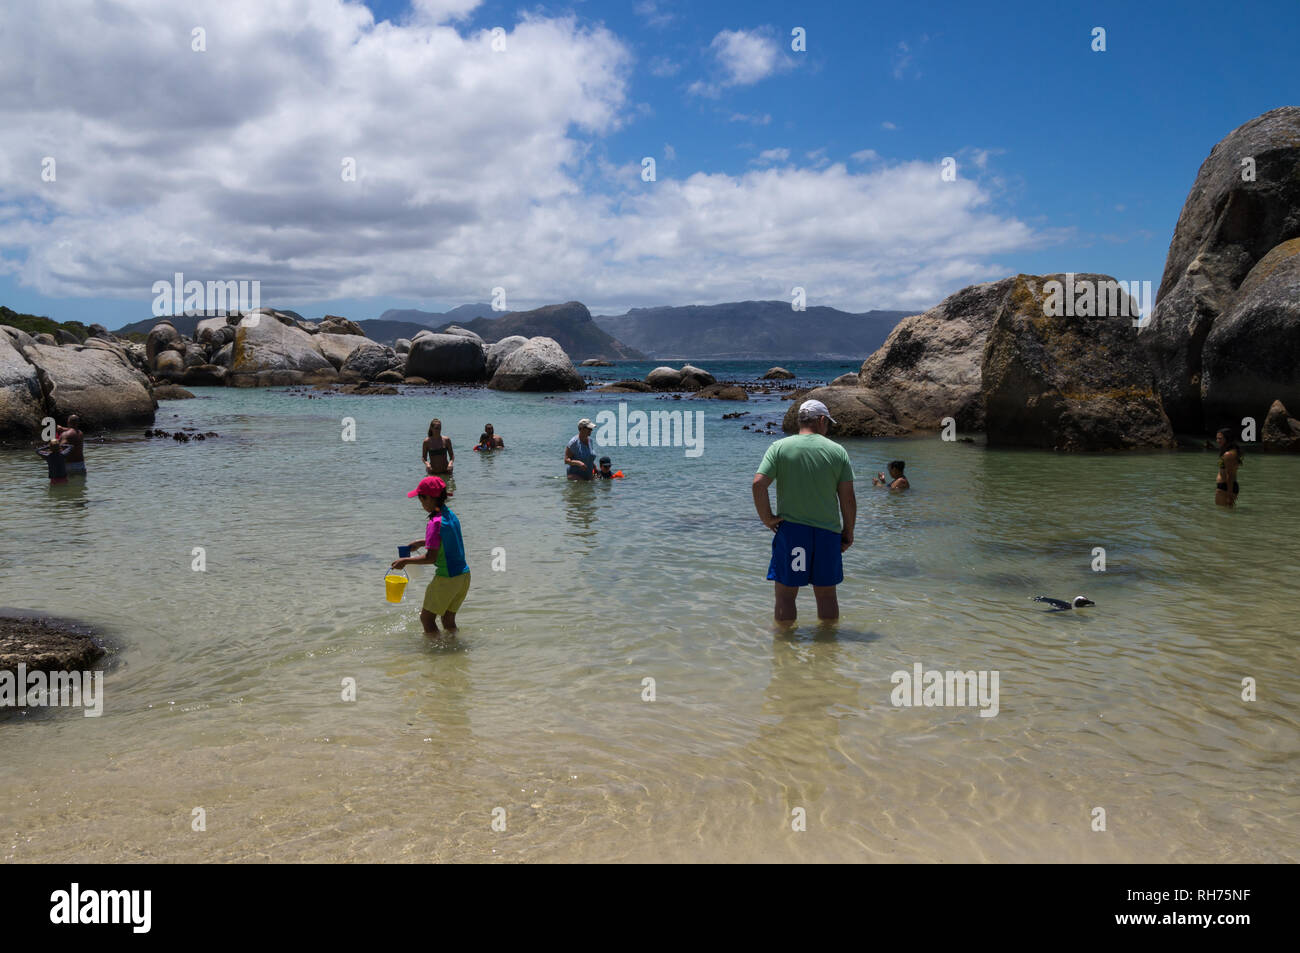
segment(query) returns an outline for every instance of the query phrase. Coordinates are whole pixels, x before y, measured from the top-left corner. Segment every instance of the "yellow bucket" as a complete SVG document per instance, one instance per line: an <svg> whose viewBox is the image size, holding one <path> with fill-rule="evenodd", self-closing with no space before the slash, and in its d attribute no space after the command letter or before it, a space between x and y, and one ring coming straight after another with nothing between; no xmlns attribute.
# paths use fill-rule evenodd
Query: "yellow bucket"
<svg viewBox="0 0 1300 953"><path fill-rule="evenodd" d="M390 569L385 577L386 600L391 603L401 603L405 588L410 580L404 569Z"/></svg>

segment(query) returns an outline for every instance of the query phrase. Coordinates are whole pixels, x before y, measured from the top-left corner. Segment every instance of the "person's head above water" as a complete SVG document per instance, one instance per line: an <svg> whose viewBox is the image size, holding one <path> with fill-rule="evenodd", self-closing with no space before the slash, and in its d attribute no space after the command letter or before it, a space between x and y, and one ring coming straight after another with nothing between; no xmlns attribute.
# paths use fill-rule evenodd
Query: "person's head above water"
<svg viewBox="0 0 1300 953"><path fill-rule="evenodd" d="M888 469L891 474L897 476L902 476L905 466L905 462L901 460L893 460L888 465Z"/></svg>
<svg viewBox="0 0 1300 953"><path fill-rule="evenodd" d="M429 425L428 434L430 437L434 436L441 431L442 423L440 419L434 418Z"/></svg>
<svg viewBox="0 0 1300 953"><path fill-rule="evenodd" d="M494 430L492 423L486 423L484 429L485 433L489 436L493 436Z"/></svg>
<svg viewBox="0 0 1300 953"><path fill-rule="evenodd" d="M1235 432L1233 428L1225 427L1218 430L1216 434L1216 443L1218 447L1222 452L1235 451L1239 462L1242 460L1243 456L1242 452L1235 439Z"/></svg>
<svg viewBox="0 0 1300 953"><path fill-rule="evenodd" d="M591 420L584 417L579 420L578 425L578 433L581 435L585 429L588 434L595 429Z"/></svg>
<svg viewBox="0 0 1300 953"><path fill-rule="evenodd" d="M611 458L607 456L599 458L599 464L602 469L609 469L612 463Z"/></svg>
<svg viewBox="0 0 1300 953"><path fill-rule="evenodd" d="M67 419L67 426L70 428L80 430L80 419L78 415L72 414Z"/></svg>

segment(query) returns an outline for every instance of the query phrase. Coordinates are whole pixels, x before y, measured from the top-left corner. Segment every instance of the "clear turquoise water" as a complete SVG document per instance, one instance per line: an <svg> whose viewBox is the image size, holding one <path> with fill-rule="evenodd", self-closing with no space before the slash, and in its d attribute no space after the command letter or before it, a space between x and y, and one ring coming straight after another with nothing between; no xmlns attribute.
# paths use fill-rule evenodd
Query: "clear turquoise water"
<svg viewBox="0 0 1300 953"><path fill-rule="evenodd" d="M1237 511L1214 508L1212 453L1075 456L999 451L929 438L845 441L858 475L858 543L847 554L839 624L818 626L807 594L793 634L774 629L766 570L771 535L754 517L749 481L771 438L740 429L745 422L779 419L786 405L773 397L744 404L631 396L629 408L703 410L706 452L692 460L676 447L608 450L626 481L578 486L562 479L562 450L578 419L618 405L613 395L517 395L474 390L310 399L280 391L206 390L198 400L162 403L156 426L219 431L219 439L184 445L126 434L88 449L89 480L52 490L35 455L0 450L0 603L81 618L105 629L116 646L101 719L63 710L0 714L0 856L7 860L891 860L1296 861L1298 740L1293 574L1300 557L1300 460L1248 455ZM383 568L424 526L418 504L404 496L420 477L419 443L434 415L458 448L455 498L474 576L456 649L427 645L416 617L428 570L417 568L404 604L384 602ZM1000 671L1000 714L985 719L969 708L893 708L890 674L913 666ZM869 475L902 456L915 489L903 496L872 489ZM1026 597L1039 593L1095 599L1087 613L1045 614ZM484 456L469 449L489 419L510 449ZM847 370L833 363L790 368L825 379ZM649 365L600 369L610 379L643 374ZM1258 701L1241 701L1241 678L1258 679ZM1091 571L1093 546L1107 548L1107 572ZM191 571L194 546L206 548L207 572ZM1107 831L1091 831L1091 810L1107 809ZM356 419L356 443L340 440L344 416ZM207 832L190 830L193 808L207 811ZM356 679L357 701L340 700L342 679ZM793 809L806 811L807 831L791 830ZM655 679L656 701L642 701L644 678ZM505 808L506 831L491 829L496 807ZM495 548L505 549L505 571L491 570Z"/></svg>

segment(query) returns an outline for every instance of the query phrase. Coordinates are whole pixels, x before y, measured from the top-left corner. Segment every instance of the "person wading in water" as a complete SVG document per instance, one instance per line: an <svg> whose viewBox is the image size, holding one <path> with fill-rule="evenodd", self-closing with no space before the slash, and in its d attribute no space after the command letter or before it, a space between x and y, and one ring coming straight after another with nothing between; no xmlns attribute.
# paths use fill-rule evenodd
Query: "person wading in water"
<svg viewBox="0 0 1300 953"><path fill-rule="evenodd" d="M422 459L428 475L451 474L454 468L454 453L451 439L442 435L440 419L435 418L430 423L427 436L422 445Z"/></svg>

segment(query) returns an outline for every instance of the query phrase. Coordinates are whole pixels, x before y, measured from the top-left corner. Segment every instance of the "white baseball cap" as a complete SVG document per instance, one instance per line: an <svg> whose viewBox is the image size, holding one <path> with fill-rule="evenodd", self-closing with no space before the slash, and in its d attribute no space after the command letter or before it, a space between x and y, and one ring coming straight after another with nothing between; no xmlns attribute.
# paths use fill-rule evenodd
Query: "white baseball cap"
<svg viewBox="0 0 1300 953"><path fill-rule="evenodd" d="M822 402L818 400L807 400L801 404L798 414L799 420L813 419L824 416L833 424L837 423L831 415L826 405Z"/></svg>

